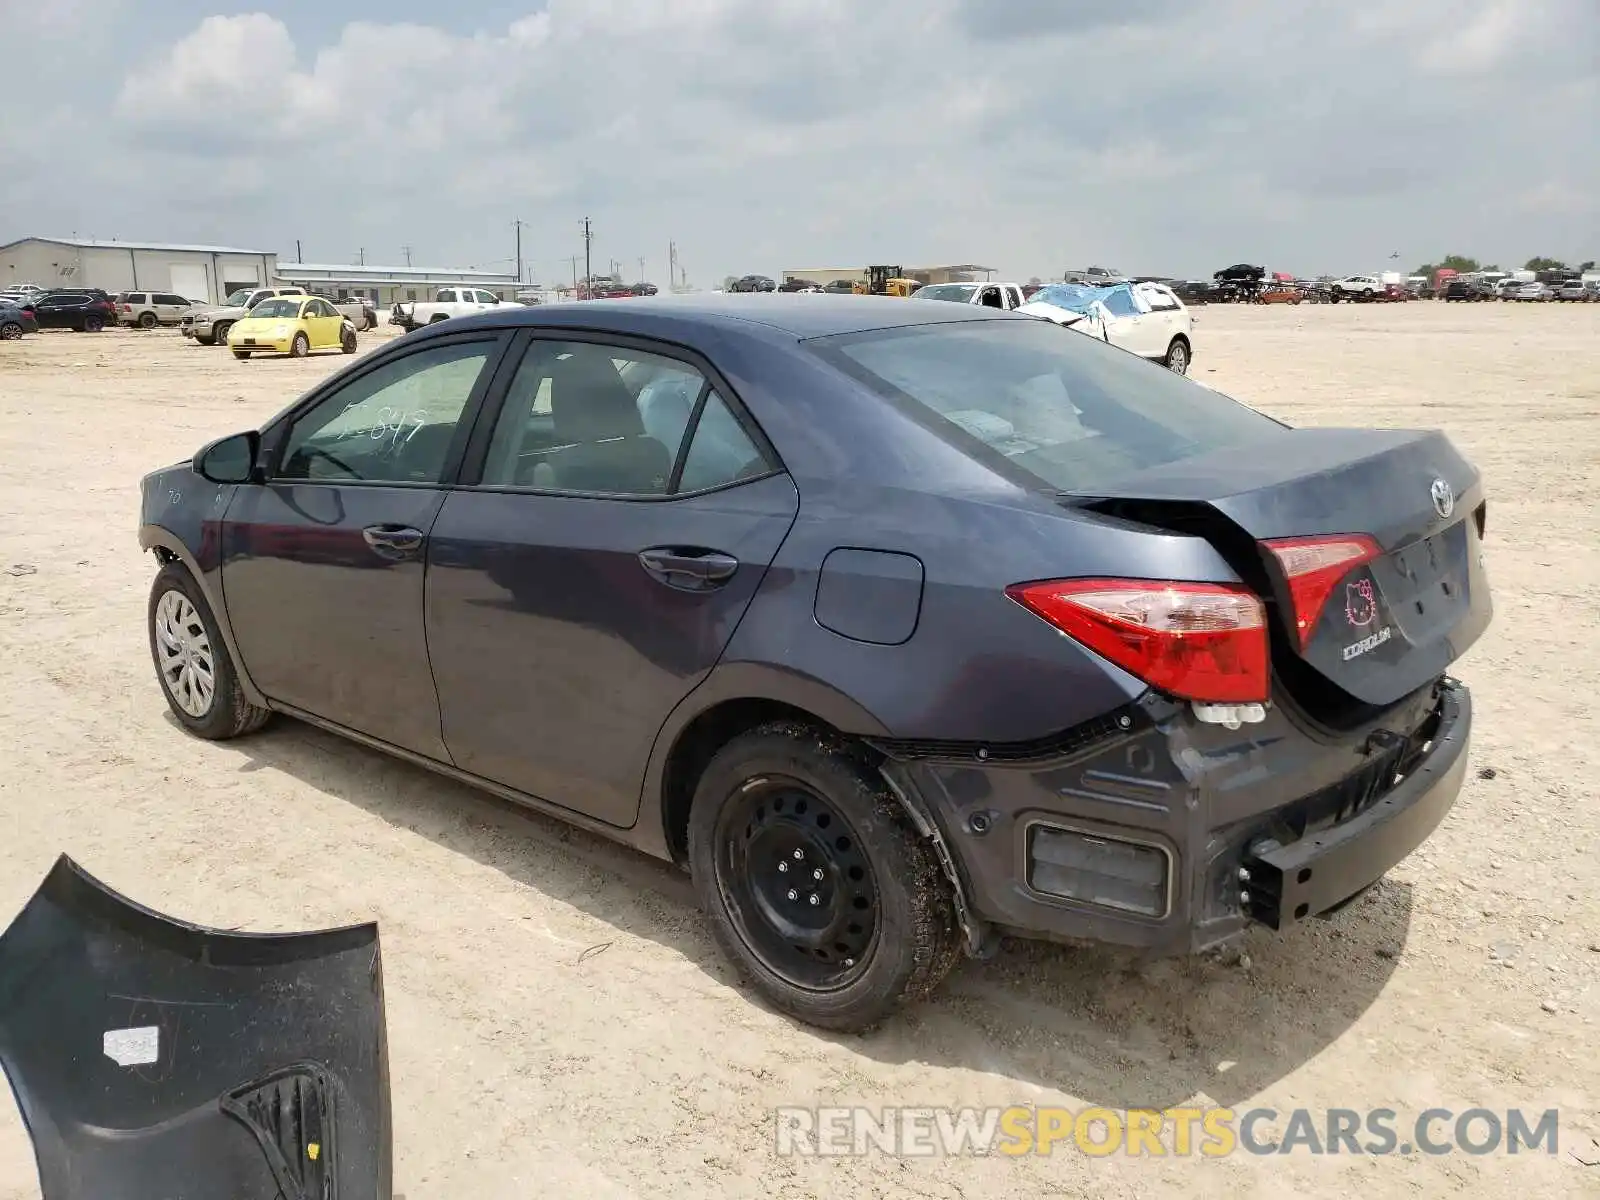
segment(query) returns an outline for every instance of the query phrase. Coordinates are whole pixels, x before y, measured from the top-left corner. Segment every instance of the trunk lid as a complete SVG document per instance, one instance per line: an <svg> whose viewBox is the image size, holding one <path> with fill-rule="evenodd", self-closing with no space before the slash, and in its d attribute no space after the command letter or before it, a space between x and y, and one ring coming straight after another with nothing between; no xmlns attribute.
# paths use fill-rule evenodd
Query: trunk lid
<svg viewBox="0 0 1600 1200"><path fill-rule="evenodd" d="M1349 707L1349 698L1368 706L1390 705L1447 670L1483 632L1493 613L1480 550L1486 515L1480 474L1440 430L1293 429L1266 441L1235 446L1138 472L1090 495L1068 499L1092 511L1207 538L1272 608L1274 668L1281 684L1316 714ZM1284 566L1263 542L1320 536L1366 535L1379 553L1333 579L1321 611L1301 639Z"/></svg>

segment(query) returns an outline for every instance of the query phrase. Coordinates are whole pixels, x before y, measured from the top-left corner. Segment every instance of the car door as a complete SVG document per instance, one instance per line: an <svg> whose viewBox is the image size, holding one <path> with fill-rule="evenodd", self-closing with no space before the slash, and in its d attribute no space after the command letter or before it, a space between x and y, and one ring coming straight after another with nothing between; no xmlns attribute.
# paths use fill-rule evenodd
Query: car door
<svg viewBox="0 0 1600 1200"><path fill-rule="evenodd" d="M449 493L429 541L427 635L447 747L456 765L503 785L623 828L635 823L649 750L670 712L713 668L794 520L796 488L710 367L685 352L644 342L569 334L529 337L504 395L485 406L460 486Z"/></svg>
<svg viewBox="0 0 1600 1200"><path fill-rule="evenodd" d="M1105 338L1113 345L1148 357L1149 328L1143 322L1144 315L1128 287L1118 287L1105 294L1100 301L1105 314Z"/></svg>
<svg viewBox="0 0 1600 1200"><path fill-rule="evenodd" d="M165 324L177 324L188 307L188 302L182 297L172 294L155 294L154 299L158 322Z"/></svg>
<svg viewBox="0 0 1600 1200"><path fill-rule="evenodd" d="M314 332L312 336L313 345L322 348L332 348L340 346L343 316L333 304L324 298L315 298L310 303L309 309Z"/></svg>
<svg viewBox="0 0 1600 1200"><path fill-rule="evenodd" d="M225 604L246 670L268 698L401 748L447 762L422 621L427 540L443 498L442 483L454 476L469 423L504 346L503 336L492 332L437 341L381 360L321 392L263 436L263 483L240 487L224 518L222 580Z"/></svg>

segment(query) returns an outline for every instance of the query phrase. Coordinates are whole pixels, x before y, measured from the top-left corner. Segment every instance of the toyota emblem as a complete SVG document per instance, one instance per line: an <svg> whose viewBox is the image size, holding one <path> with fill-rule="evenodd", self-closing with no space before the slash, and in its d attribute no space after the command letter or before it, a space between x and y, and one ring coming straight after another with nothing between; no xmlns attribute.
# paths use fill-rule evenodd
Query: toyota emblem
<svg viewBox="0 0 1600 1200"><path fill-rule="evenodd" d="M1440 518L1447 519L1452 515L1455 502L1454 494L1450 484L1442 478L1434 478L1430 488L1430 495L1435 509Z"/></svg>

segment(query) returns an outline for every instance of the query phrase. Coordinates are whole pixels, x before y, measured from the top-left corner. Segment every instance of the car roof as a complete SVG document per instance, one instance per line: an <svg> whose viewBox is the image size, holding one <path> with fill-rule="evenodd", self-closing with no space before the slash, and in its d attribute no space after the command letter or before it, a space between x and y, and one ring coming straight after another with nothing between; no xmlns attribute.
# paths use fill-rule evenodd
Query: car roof
<svg viewBox="0 0 1600 1200"><path fill-rule="evenodd" d="M492 311L440 323L434 330L447 331L472 326L536 326L582 328L644 335L670 336L675 326L716 326L728 331L787 335L798 340L872 330L989 319L1029 320L1000 310L930 303L917 305L897 297L786 293L758 294L707 293L702 294L569 302Z"/></svg>

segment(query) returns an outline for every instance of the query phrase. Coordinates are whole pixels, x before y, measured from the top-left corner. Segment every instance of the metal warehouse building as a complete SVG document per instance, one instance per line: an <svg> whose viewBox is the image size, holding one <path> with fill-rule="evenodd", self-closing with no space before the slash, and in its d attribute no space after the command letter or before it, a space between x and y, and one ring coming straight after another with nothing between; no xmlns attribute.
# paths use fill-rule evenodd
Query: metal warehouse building
<svg viewBox="0 0 1600 1200"><path fill-rule="evenodd" d="M402 301L431 300L439 287L464 286L491 291L504 301L514 299L519 286L515 274L456 268L393 267L375 265L281 263L275 269L275 280L284 285L298 285L313 293L326 295L342 301L358 296L370 299L383 308Z"/></svg>
<svg viewBox="0 0 1600 1200"><path fill-rule="evenodd" d="M231 247L130 242L74 238L41 238L29 237L0 246L0 287L31 282L43 287L95 287L110 293L141 289L172 292L194 301L217 302L235 289L268 285L276 274L276 252Z"/></svg>

